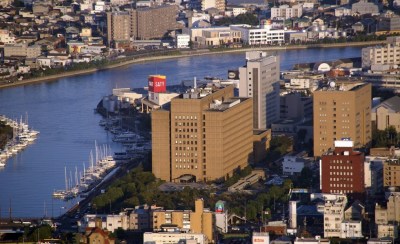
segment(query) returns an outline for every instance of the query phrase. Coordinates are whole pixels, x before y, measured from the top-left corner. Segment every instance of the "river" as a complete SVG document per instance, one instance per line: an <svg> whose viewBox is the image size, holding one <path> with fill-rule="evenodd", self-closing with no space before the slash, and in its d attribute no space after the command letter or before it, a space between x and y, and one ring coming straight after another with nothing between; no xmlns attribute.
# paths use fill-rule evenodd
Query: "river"
<svg viewBox="0 0 400 244"><path fill-rule="evenodd" d="M119 151L121 146L112 142L112 135L106 132L98 123L101 117L93 112L98 102L102 97L111 93L113 88L129 87L134 88L147 86L147 76L151 74L163 74L167 76L167 85L178 84L183 80L193 79L196 75L200 79L206 76L226 77L228 69L236 68L245 64L244 53L235 53L189 57L137 64L75 77L63 78L52 82L42 83L4 89L0 90L0 113L12 118L18 119L22 116L28 115L29 125L40 132L37 141L9 160L5 168L0 170L0 218L9 217L11 207L11 217L50 217L59 215L74 203L52 200L51 194L56 189L61 189L65 188L64 167L74 174L76 166L81 171L83 162L88 162L90 151L94 149L95 140L98 145L107 144L115 151ZM358 47L348 47L346 48L311 49L283 51L279 52L281 59L281 70L288 70L296 63L334 60L341 58L359 57L362 49Z"/></svg>

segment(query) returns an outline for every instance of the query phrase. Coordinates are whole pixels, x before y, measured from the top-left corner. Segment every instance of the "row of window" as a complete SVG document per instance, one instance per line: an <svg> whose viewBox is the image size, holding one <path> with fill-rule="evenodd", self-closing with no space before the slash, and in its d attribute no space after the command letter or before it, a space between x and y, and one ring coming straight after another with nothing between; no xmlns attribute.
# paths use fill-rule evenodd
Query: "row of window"
<svg viewBox="0 0 400 244"><path fill-rule="evenodd" d="M197 120L197 116L175 116L175 119L184 120Z"/></svg>
<svg viewBox="0 0 400 244"><path fill-rule="evenodd" d="M196 169L199 167L196 165L178 165L180 166L176 165L176 169Z"/></svg>

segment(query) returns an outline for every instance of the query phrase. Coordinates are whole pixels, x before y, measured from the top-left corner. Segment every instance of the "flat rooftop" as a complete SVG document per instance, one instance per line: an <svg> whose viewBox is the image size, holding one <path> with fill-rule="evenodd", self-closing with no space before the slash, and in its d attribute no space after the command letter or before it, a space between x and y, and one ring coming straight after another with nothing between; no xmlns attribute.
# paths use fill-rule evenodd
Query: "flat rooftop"
<svg viewBox="0 0 400 244"><path fill-rule="evenodd" d="M210 108L205 111L211 111L222 112L228 110L228 109L233 107L248 99L249 98L243 98L233 97L235 98L230 98L222 102L218 101L214 101L214 103L210 104Z"/></svg>
<svg viewBox="0 0 400 244"><path fill-rule="evenodd" d="M326 92L333 91L340 92L353 91L357 90L366 85L367 85L367 83L359 82L343 82L337 81L339 82L333 81L331 81L321 87L316 91L328 91Z"/></svg>

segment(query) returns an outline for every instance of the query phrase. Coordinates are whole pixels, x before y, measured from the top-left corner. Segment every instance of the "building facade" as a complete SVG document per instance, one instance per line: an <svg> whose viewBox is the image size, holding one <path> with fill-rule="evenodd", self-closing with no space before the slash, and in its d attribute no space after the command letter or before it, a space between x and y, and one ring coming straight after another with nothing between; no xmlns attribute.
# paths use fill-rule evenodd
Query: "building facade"
<svg viewBox="0 0 400 244"><path fill-rule="evenodd" d="M131 34L134 39L145 39L145 40L157 38L161 38L166 35L167 35L169 31L173 31L177 28L177 24L176 20L178 12L178 5L162 5L157 7L147 8L142 8L134 9L130 11L131 17ZM157 16L162 16L162 18L158 18Z"/></svg>
<svg viewBox="0 0 400 244"><path fill-rule="evenodd" d="M152 111L152 170L156 177L168 181L207 181L227 178L233 175L234 171L247 166L253 150L253 137L252 123L253 119L252 108L253 103L251 98L234 98L234 86L229 86L222 89L217 89L213 87L196 88L171 100L170 110L162 110Z"/></svg>
<svg viewBox="0 0 400 244"><path fill-rule="evenodd" d="M341 226L342 222L344 219L344 213L347 202L347 197L344 195L337 195L335 199L333 200L329 200L325 201L324 208L324 236L325 238L336 237L340 237L341 233Z"/></svg>
<svg viewBox="0 0 400 244"><path fill-rule="evenodd" d="M121 11L117 12L107 12L107 34L109 46L112 42L129 41L131 37L131 18L129 12L124 11Z"/></svg>
<svg viewBox="0 0 400 244"><path fill-rule="evenodd" d="M353 141L343 141L335 141L335 149L325 154L321 158L320 172L321 190L324 193L338 193L342 194L353 193L365 193L364 174L364 162L365 158L363 153L355 151L353 151Z"/></svg>
<svg viewBox="0 0 400 244"><path fill-rule="evenodd" d="M400 162L396 159L389 159L383 163L383 186L386 187L391 187L400 186Z"/></svg>
<svg viewBox="0 0 400 244"><path fill-rule="evenodd" d="M373 123L374 128L380 130L384 130L392 126L396 129L397 132L400 132L400 97L398 96L392 96L394 97L388 99L372 108L371 115L372 125Z"/></svg>
<svg viewBox="0 0 400 244"><path fill-rule="evenodd" d="M314 156L321 156L331 148L333 148L334 141L344 138L350 138L354 143L354 147L361 147L370 143L372 134L371 125L371 84L356 82L342 82L339 86L332 82L328 86L320 88L314 92L314 105L313 109L314 133Z"/></svg>
<svg viewBox="0 0 400 244"><path fill-rule="evenodd" d="M400 64L400 37L388 37L386 45L382 45L371 47L367 47L362 49L362 68L370 68L375 65L396 64Z"/></svg>
<svg viewBox="0 0 400 244"><path fill-rule="evenodd" d="M303 10L302 5L298 4L291 7L288 5L282 5L278 7L272 7L271 10L271 19L276 19L274 18L282 19L299 18L302 16Z"/></svg>
<svg viewBox="0 0 400 244"><path fill-rule="evenodd" d="M253 128L258 129L266 129L273 123L280 119L280 99L279 95L280 87L279 83L280 67L279 56L267 56L265 52L253 51L255 52L247 52L246 57L247 61L246 66L239 68L239 79L240 77L239 94L240 97L253 97Z"/></svg>
<svg viewBox="0 0 400 244"><path fill-rule="evenodd" d="M204 203L203 199L197 199L195 202L195 211L187 210L156 210L152 212L153 226L152 226L155 231L162 230L162 226L167 224L170 225L175 225L182 230L198 234L204 234L209 240L213 240L213 229L215 225L213 218L213 213L209 210L204 208Z"/></svg>
<svg viewBox="0 0 400 244"><path fill-rule="evenodd" d="M276 44L281 44L285 42L285 31L282 29L272 29L270 22L263 21L260 27L254 27L245 24L241 25L231 25L231 29L241 31L241 36L242 42L249 45L260 45L271 44L269 45Z"/></svg>
<svg viewBox="0 0 400 244"><path fill-rule="evenodd" d="M161 38L167 34L168 32L176 29L177 25L176 19L178 10L178 6L174 5L162 5L155 7L149 7L134 9L130 9L127 11L117 11L107 12L107 32L109 45L112 41L117 42L127 42L136 39L145 39L145 40L157 38ZM163 16L163 18L158 18L154 16Z"/></svg>

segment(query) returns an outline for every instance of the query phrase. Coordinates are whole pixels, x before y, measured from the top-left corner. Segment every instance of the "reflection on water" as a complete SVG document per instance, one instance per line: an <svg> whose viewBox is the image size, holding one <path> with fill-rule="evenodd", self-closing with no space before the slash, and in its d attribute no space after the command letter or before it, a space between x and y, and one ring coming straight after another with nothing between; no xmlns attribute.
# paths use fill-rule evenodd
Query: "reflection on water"
<svg viewBox="0 0 400 244"><path fill-rule="evenodd" d="M0 170L0 216L7 216L11 201L12 216L32 216L36 217L58 215L73 205L74 201L66 202L51 199L51 195L54 189L64 189L64 166L73 171L76 167L81 168L84 161L87 166L90 150L94 150L94 142L110 145L111 149L115 151L121 150L120 145L113 143L111 135L98 125L101 116L92 113L101 97L111 93L112 89L118 87L142 87L147 85L147 76L151 74L163 74L167 76L168 84L177 84L184 80L191 79L195 76L201 78L208 76L226 77L228 69L235 68L244 65L244 53L238 54L213 55L169 60L138 64L76 77L64 78L57 81L36 84L0 90L0 113L12 118L18 118L22 115L29 114L29 125L40 132L37 140L18 155L10 159L6 167ZM314 49L280 52L282 69L290 69L295 63L304 62L311 62L360 56L360 48L344 48L340 49Z"/></svg>

